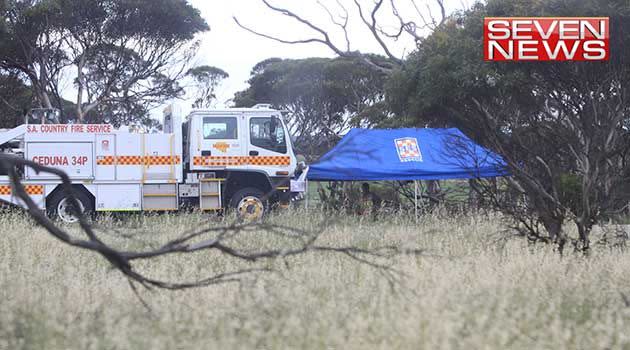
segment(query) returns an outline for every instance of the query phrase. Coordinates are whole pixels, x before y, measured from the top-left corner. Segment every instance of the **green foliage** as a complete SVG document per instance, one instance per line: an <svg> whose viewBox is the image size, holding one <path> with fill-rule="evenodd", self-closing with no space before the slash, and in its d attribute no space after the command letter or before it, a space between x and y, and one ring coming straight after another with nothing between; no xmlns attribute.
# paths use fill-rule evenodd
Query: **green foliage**
<svg viewBox="0 0 630 350"><path fill-rule="evenodd" d="M583 232L587 232L601 214L630 198L630 194L613 190L626 181L627 162L624 156L630 145L627 141L630 107L628 82L630 77L630 5L627 1L581 0L512 0L508 1L491 0L474 5L470 10L457 14L424 40L399 70L393 74L387 85L387 98L392 110L401 117L395 121L403 125L457 126L481 143L497 151L504 156L534 211L546 222L546 226L559 228L565 216L572 218ZM487 62L483 60L483 18L499 16L609 16L611 25L610 36L611 58L609 62ZM573 195L562 197L560 188L569 184L560 174L570 174L580 177L580 190L589 202L577 201Z"/></svg>
<svg viewBox="0 0 630 350"><path fill-rule="evenodd" d="M0 128L12 128L23 123L25 113L23 111L30 109L32 100L31 90L17 77L13 75L0 75Z"/></svg>
<svg viewBox="0 0 630 350"><path fill-rule="evenodd" d="M133 36L137 38L144 38L173 41L192 40L197 33L209 30L209 26L201 16L199 10L193 7L185 0L111 0L101 6L105 8L113 8L113 22L109 29L112 36L116 37ZM81 0L64 0L82 3Z"/></svg>
<svg viewBox="0 0 630 350"><path fill-rule="evenodd" d="M215 91L217 87L221 82L223 80L229 77L229 74L223 70L219 68L211 66L201 66L190 69L187 73L195 82L194 86L196 91L196 99L192 106L194 108L210 108L213 102L216 98Z"/></svg>
<svg viewBox="0 0 630 350"><path fill-rule="evenodd" d="M573 174L560 174L558 182L558 186L560 193L560 197L563 203L565 203L573 212L578 213L580 209L582 197L582 180L580 176Z"/></svg>
<svg viewBox="0 0 630 350"><path fill-rule="evenodd" d="M81 120L95 119L94 110L110 111L109 116L117 115L116 110L128 114L136 112L135 119L140 120L146 117L148 109L167 99L180 96L184 91L177 83L185 71L182 67L188 62L197 48L194 38L195 34L210 29L198 10L183 0L5 0L0 7L0 70L18 72L28 81L36 100L40 106L62 108L61 83L68 76L62 76L62 72L77 72L74 81L77 92L74 114Z"/></svg>
<svg viewBox="0 0 630 350"><path fill-rule="evenodd" d="M579 84L581 82L594 84L599 83L612 72L618 71L627 74L625 67L629 56L629 48L624 44L630 38L627 19L630 15L630 5L625 1L606 1L602 0L580 1L543 1L530 0L526 1L490 1L485 5L477 4L469 11L458 14L424 41L388 83L388 97L392 107L398 114L411 116L412 120L403 121L436 124L465 124L467 108L472 98L487 99L507 94L521 109L531 105L533 109L540 109L546 99L535 92L565 87L553 84L554 82ZM611 16L611 44L612 58L609 63L559 62L554 63L520 62L516 64L485 62L483 58L483 18L490 16L580 16Z"/></svg>

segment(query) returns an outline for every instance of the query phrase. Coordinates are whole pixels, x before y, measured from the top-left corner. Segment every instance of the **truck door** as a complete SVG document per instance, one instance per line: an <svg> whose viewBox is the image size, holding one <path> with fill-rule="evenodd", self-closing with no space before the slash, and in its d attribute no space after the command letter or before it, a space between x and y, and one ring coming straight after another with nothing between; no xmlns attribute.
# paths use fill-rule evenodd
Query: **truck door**
<svg viewBox="0 0 630 350"><path fill-rule="evenodd" d="M203 116L198 119L197 126L194 131L196 142L190 145L192 152L194 168L219 168L226 167L245 166L242 155L245 152L246 146L240 122L241 116L237 114L228 114L224 116L217 115Z"/></svg>
<svg viewBox="0 0 630 350"><path fill-rule="evenodd" d="M250 116L248 119L248 129L249 133L248 148L248 161L251 169L258 169L266 172L269 176L286 175L290 172L292 160L289 151L288 136L278 116Z"/></svg>

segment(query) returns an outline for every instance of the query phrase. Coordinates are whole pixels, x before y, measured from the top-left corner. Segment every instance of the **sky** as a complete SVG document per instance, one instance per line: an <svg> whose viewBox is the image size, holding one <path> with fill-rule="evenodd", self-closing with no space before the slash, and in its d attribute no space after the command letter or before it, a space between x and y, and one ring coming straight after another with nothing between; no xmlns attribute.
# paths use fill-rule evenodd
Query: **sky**
<svg viewBox="0 0 630 350"><path fill-rule="evenodd" d="M243 23L258 31L289 39L303 39L315 36L313 31L292 19L267 9L261 0L190 0L191 4L199 10L210 26L211 30L199 36L201 46L195 62L198 65L211 65L222 69L229 73L230 77L222 83L217 94L217 108L228 105L235 92L246 89L250 71L255 64L269 57L293 58L320 57L335 57L334 53L327 47L318 43L294 45L278 43L252 34L240 28L233 20L234 15ZM344 48L345 44L343 32L332 23L328 14L315 0L269 0L273 5L287 8L331 31L333 41ZM384 53L360 20L356 7L351 0L340 0L350 13L349 31L351 39L351 49L363 52ZM403 40L389 42L396 56L401 57L413 50L414 41L407 35ZM383 7L379 22L384 23L386 29L395 30L396 19L391 15L390 8ZM412 19L417 17L415 10L411 5L411 0L396 0L402 14ZM335 0L320 0L334 13L343 13ZM359 0L367 6L372 5L372 0ZM427 1L417 0L418 6L426 6ZM461 4L458 0L452 2L448 6L457 6ZM421 7L426 14L426 7Z"/></svg>

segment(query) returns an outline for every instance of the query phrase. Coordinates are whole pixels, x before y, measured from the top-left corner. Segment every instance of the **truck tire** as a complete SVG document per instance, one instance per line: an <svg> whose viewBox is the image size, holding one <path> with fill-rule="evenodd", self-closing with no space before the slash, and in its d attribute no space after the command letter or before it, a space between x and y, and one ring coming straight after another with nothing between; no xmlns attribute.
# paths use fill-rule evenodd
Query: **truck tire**
<svg viewBox="0 0 630 350"><path fill-rule="evenodd" d="M234 209L239 220L250 222L261 221L269 208L268 201L264 199L265 195L262 191L255 188L245 188L236 192L232 197L229 204L230 208Z"/></svg>
<svg viewBox="0 0 630 350"><path fill-rule="evenodd" d="M55 193L47 200L47 213L50 218L54 220L59 220L68 223L74 223L78 222L78 218L73 212L67 192L62 190ZM82 191L76 190L74 193L75 197L79 203L80 209L79 207L80 213L84 214L92 213L94 209L93 207L91 198Z"/></svg>

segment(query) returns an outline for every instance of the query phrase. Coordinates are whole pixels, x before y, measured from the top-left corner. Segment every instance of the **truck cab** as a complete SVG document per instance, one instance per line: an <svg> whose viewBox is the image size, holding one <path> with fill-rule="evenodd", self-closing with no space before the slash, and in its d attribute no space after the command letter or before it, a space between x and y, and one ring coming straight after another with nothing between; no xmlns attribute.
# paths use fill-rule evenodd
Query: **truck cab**
<svg viewBox="0 0 630 350"><path fill-rule="evenodd" d="M250 108L215 110L195 110L191 112L183 126L184 144L184 164L188 182L200 182L199 196L204 197L204 182L214 182L219 184L221 188L206 186L210 193L220 192L222 207L233 207L242 218L255 218L264 214L270 207L287 205L290 200L290 181L296 171L297 163L288 130L282 118L281 112L270 108L266 104ZM204 209L204 201L202 197L200 206Z"/></svg>

